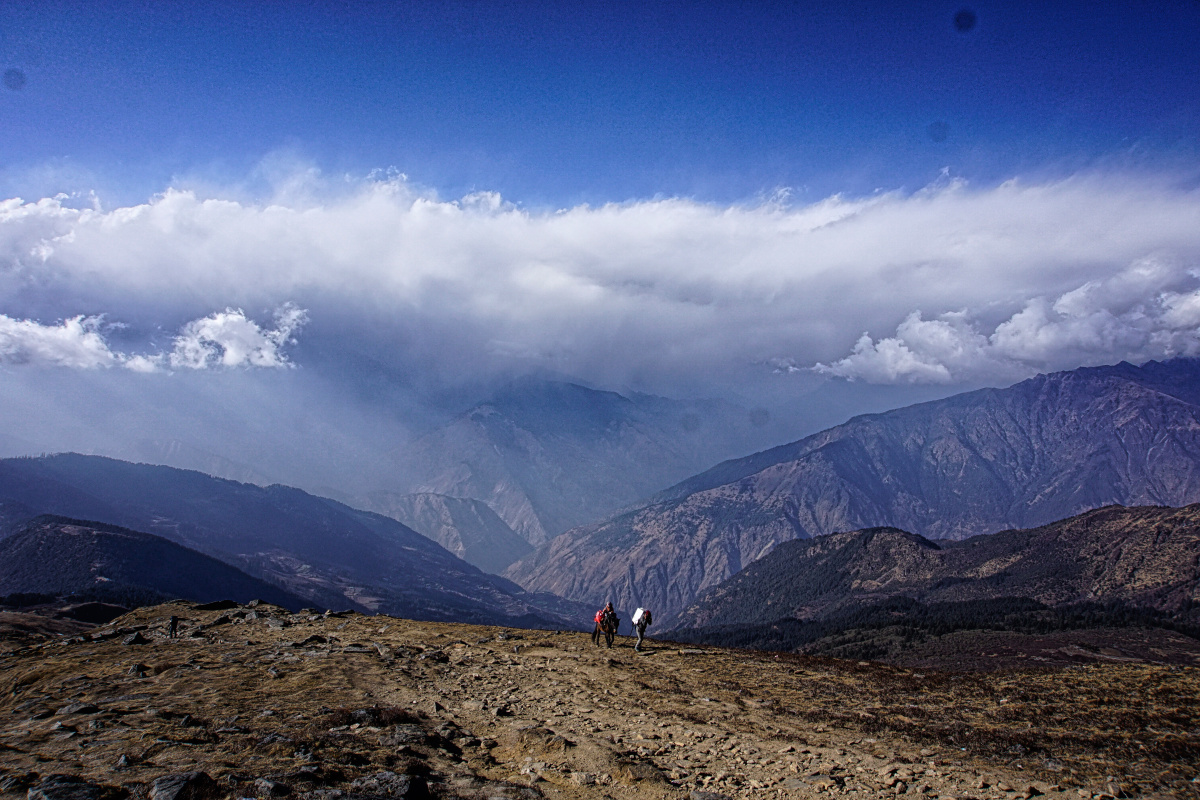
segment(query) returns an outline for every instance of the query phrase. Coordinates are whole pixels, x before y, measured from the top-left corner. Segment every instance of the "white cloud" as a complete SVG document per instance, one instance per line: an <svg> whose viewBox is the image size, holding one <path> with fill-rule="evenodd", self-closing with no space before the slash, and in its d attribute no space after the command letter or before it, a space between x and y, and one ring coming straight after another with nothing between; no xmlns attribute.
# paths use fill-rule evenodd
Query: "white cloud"
<svg viewBox="0 0 1200 800"><path fill-rule="evenodd" d="M291 365L282 347L295 341L293 335L306 320L307 312L290 303L280 308L275 315L276 329L264 330L238 310L231 309L189 322L174 340L174 348L170 353L130 354L114 351L101 333L103 319L98 316L75 316L55 325L45 325L31 319L15 319L0 313L0 364L46 366L86 369L117 367L144 373L161 371L166 367L196 370L219 367L283 367Z"/></svg>
<svg viewBox="0 0 1200 800"><path fill-rule="evenodd" d="M669 390L675 383L740 385L753 376L818 362L827 373L887 382L1006 378L1046 366L1190 351L1200 316L1199 281L1188 271L1200 269L1200 192L1148 177L1088 175L1037 184L1015 181L980 189L949 180L916 193L887 192L867 198L832 197L810 205L790 205L782 194L754 205L722 206L675 198L537 212L517 207L486 191L450 202L415 189L401 176L325 191L312 169L305 170L303 198L256 204L172 189L140 206L113 209L71 208L58 199L0 202L0 312L30 316L50 308L97 308L141 331L180 330L166 361L172 366L277 365L292 330L277 322L278 340L231 309L272 307L292 298L311 312L305 335L329 352L351 351L409 375L461 382L528 368L550 369L597 383Z"/></svg>
<svg viewBox="0 0 1200 800"><path fill-rule="evenodd" d="M275 313L276 329L264 330L246 316L242 310L232 308L188 323L174 341L174 350L163 359L174 368L205 369L215 367L280 367L290 365L281 348L294 341L293 335L306 320L306 312L292 304L287 304Z"/></svg>
<svg viewBox="0 0 1200 800"><path fill-rule="evenodd" d="M78 368L108 367L120 363L120 357L111 351L99 330L101 322L99 317L75 316L55 325L43 325L31 320L16 319L0 314L0 365L36 364Z"/></svg>
<svg viewBox="0 0 1200 800"><path fill-rule="evenodd" d="M828 364L817 363L816 372L875 383L944 383L1002 377L1024 377L1039 371L1130 360L1200 355L1200 281L1194 271L1154 259L1144 259L1106 279L1089 281L1053 299L1036 296L985 336L966 312L944 314L933 320L922 320L920 312L911 313L897 328L894 336L874 340L864 333L848 356Z"/></svg>

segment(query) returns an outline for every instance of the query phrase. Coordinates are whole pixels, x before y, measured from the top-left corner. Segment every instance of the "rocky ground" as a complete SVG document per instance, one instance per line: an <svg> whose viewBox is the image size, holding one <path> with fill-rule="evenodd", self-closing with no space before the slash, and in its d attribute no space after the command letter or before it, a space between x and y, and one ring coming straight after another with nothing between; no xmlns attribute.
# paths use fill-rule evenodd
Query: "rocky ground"
<svg viewBox="0 0 1200 800"><path fill-rule="evenodd" d="M13 635L0 644L0 796L35 800L198 799L290 796L305 800L441 797L480 798L774 798L887 796L976 798L1141 796L1200 797L1200 669L1189 666L1115 662L1055 669L949 673L850 661L690 647L654 641L640 654L623 637L612 650L592 646L588 635L408 621L380 616L293 613L266 605L207 610L179 603L138 610L84 633ZM170 616L179 616L178 638L167 637Z"/></svg>

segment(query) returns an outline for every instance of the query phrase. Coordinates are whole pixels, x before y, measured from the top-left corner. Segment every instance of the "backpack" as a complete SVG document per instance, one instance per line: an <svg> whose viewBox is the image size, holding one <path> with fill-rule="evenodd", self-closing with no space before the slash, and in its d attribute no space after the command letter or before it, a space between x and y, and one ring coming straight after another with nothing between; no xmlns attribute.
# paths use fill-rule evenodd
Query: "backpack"
<svg viewBox="0 0 1200 800"><path fill-rule="evenodd" d="M639 607L635 612L631 620L633 624L637 624L642 620L643 615L647 613L643 609Z"/></svg>

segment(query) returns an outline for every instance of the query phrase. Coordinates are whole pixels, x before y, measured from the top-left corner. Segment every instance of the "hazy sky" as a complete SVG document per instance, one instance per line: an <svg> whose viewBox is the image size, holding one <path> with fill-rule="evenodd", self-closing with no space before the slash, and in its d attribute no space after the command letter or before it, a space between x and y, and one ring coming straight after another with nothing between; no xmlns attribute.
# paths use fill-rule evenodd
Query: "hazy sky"
<svg viewBox="0 0 1200 800"><path fill-rule="evenodd" d="M306 384L371 405L371 386L398 386L428 398L525 372L548 372L603 386L672 393L748 395L829 381L876 385L956 387L1005 383L1049 369L1200 353L1200 9L1194 0L1126 3L446 2L399 3L0 3L0 223L0 389L35 409L77 402L103 373L107 391L220 373L225 397L244 384L261 419L277 373L307 370Z"/></svg>

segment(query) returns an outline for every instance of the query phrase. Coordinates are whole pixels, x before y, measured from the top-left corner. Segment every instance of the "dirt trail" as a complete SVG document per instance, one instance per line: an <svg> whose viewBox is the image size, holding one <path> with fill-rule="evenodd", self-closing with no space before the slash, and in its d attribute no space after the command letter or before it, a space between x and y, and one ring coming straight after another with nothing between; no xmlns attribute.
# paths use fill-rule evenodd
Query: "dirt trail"
<svg viewBox="0 0 1200 800"><path fill-rule="evenodd" d="M156 778L201 770L216 781L204 791L213 797L294 796L318 800L420 797L425 788L436 797L658 798L851 796L976 797L1200 796L1194 780L1200 748L1200 672L1193 668L1116 664L1057 671L954 675L851 662L690 647L652 641L646 653L635 653L624 636L613 650L593 647L588 635L408 621L384 617L297 615L268 606L203 611L176 604L139 610L87 635L35 644L0 657L0 795L23 796L54 774L75 775L96 785L95 800L119 796L151 797ZM179 638L166 638L167 619L181 617Z"/></svg>

